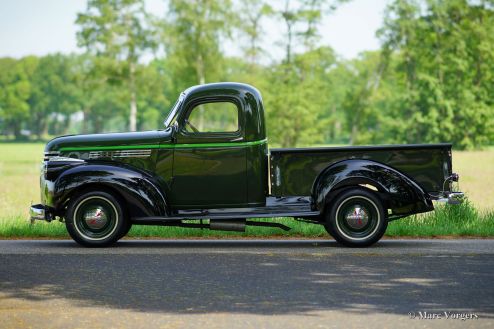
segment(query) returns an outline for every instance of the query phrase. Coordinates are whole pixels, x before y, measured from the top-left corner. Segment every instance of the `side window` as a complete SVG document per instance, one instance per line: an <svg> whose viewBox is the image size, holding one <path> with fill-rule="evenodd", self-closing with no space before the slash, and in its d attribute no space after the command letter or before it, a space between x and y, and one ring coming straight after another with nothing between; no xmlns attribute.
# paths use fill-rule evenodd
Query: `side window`
<svg viewBox="0 0 494 329"><path fill-rule="evenodd" d="M230 102L215 102L211 103L207 103L198 105L192 109L185 123L186 132L194 133L207 133L214 132L233 133L239 131L239 112L237 106Z"/></svg>

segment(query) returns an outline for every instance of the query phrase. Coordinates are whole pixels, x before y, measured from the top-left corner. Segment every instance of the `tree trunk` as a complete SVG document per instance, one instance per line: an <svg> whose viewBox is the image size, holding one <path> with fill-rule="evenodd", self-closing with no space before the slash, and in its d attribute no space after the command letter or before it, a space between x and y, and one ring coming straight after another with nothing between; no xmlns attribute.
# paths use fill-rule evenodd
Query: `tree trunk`
<svg viewBox="0 0 494 329"><path fill-rule="evenodd" d="M135 74L135 65L132 61L129 64L129 77L130 105L129 128L130 131L136 131L137 127L137 108L136 97Z"/></svg>
<svg viewBox="0 0 494 329"><path fill-rule="evenodd" d="M358 126L356 122L354 121L352 124L351 134L349 143L350 145L354 145L357 136L358 130Z"/></svg>
<svg viewBox="0 0 494 329"><path fill-rule="evenodd" d="M250 36L250 63L249 68L250 72L253 72L255 66L256 66L258 59L258 45L259 33L258 35L259 27L259 22L262 17L262 14L260 10L255 16L250 19L250 23L252 24L252 33Z"/></svg>
<svg viewBox="0 0 494 329"><path fill-rule="evenodd" d="M43 118L36 116L36 122L34 123L35 129L36 130L35 133L37 137L37 140L41 140L44 130L45 126Z"/></svg>
<svg viewBox="0 0 494 329"><path fill-rule="evenodd" d="M90 111L88 107L84 107L82 113L83 111L82 126L82 133L87 134L88 132L88 121L89 113Z"/></svg>
<svg viewBox="0 0 494 329"><path fill-rule="evenodd" d="M64 135L68 134L68 133L70 126L70 114L68 114L64 116L64 121L63 119L64 123L63 132Z"/></svg>
<svg viewBox="0 0 494 329"><path fill-rule="evenodd" d="M287 28L287 36L288 38L286 48L286 64L290 64L291 60L292 37L292 26L293 22L292 22L288 12L290 4L290 0L286 0L285 5L285 13L284 17Z"/></svg>
<svg viewBox="0 0 494 329"><path fill-rule="evenodd" d="M48 128L49 130L48 124L50 123L45 120L43 126L41 134L43 136L47 136L48 134Z"/></svg>
<svg viewBox="0 0 494 329"><path fill-rule="evenodd" d="M204 65L203 57L200 53L197 58L196 69L199 84L205 84L205 80ZM199 121L197 129L200 131L204 131L204 106L200 105L199 108L199 112L200 116L199 117Z"/></svg>
<svg viewBox="0 0 494 329"><path fill-rule="evenodd" d="M11 126L14 134L15 140L19 140L21 139L20 124L18 121L13 121Z"/></svg>
<svg viewBox="0 0 494 329"><path fill-rule="evenodd" d="M94 119L94 132L97 133L101 133L103 129L102 120L99 116L96 116Z"/></svg>
<svg viewBox="0 0 494 329"><path fill-rule="evenodd" d="M329 133L329 138L331 142L332 144L336 138L339 127L340 122L339 121L337 118L337 111L336 106L334 103L331 108L331 111L330 118L334 119L333 126Z"/></svg>

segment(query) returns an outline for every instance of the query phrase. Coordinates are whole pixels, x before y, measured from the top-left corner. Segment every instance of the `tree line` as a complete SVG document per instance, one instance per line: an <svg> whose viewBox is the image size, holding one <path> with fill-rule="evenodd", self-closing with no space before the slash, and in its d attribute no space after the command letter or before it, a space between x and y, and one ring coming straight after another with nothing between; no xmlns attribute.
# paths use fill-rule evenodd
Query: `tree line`
<svg viewBox="0 0 494 329"><path fill-rule="evenodd" d="M236 81L253 84L263 93L270 143L286 147L319 144L355 144L452 142L457 149L478 148L494 143L494 0L394 0L387 5L382 26L377 33L382 45L381 50L365 52L350 60L341 59L330 46L321 44L321 33L344 33L344 31L323 31L320 23L346 0L286 0L274 2L263 0L165 0L166 12L159 16L146 11L144 0L88 0L86 10L77 15L77 40L84 54L53 54L41 57L29 56L20 59L0 58L0 131L6 139L45 139L50 136L71 133L94 133L114 131L161 129L166 115L181 91L192 85L222 81ZM265 40L266 30L276 23L284 30L277 40ZM242 51L242 56L225 55L225 45L233 45ZM276 59L271 56L275 47L282 47L283 55Z"/></svg>

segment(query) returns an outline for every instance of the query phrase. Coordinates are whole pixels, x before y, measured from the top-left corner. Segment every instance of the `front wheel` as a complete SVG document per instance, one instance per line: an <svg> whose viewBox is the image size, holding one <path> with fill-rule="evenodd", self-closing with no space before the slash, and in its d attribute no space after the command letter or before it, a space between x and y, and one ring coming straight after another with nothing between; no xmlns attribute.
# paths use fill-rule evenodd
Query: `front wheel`
<svg viewBox="0 0 494 329"><path fill-rule="evenodd" d="M108 246L116 242L121 236L127 228L127 224L123 209L118 199L112 194L102 191L89 191L71 200L68 205L66 217L66 227L71 237L78 243L87 247L103 247Z"/></svg>
<svg viewBox="0 0 494 329"><path fill-rule="evenodd" d="M385 211L381 201L374 193L364 189L357 188L342 192L335 198L326 214L325 229L334 237L336 241L344 245L352 247L365 247L376 243L385 233L387 226L387 220Z"/></svg>
<svg viewBox="0 0 494 329"><path fill-rule="evenodd" d="M132 227L132 223L128 220L126 221L125 222L125 226L122 231L119 237L119 239L120 239L126 236Z"/></svg>

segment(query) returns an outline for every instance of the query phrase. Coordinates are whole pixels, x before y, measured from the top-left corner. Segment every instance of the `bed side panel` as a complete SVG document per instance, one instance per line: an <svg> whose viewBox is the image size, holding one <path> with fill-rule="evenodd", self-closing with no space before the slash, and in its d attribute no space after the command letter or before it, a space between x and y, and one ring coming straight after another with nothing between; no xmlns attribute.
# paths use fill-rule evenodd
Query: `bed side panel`
<svg viewBox="0 0 494 329"><path fill-rule="evenodd" d="M271 160L272 172L271 182L272 196L301 196L310 195L313 182L322 170L334 163L348 159L365 159L380 162L392 167L404 173L415 181L427 192L436 192L442 190L442 182L452 171L450 158L451 144L438 144L434 145L403 145L379 147L318 148L308 149L271 149Z"/></svg>

